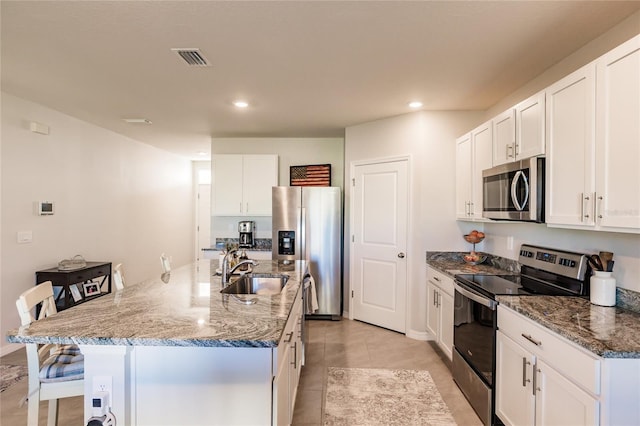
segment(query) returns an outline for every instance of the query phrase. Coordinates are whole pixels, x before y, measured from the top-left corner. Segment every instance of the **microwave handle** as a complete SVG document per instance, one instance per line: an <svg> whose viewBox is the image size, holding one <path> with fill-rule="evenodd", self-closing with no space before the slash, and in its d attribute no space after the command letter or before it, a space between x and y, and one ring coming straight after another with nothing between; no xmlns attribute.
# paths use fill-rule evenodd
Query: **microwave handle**
<svg viewBox="0 0 640 426"><path fill-rule="evenodd" d="M528 181L525 174L521 170L517 171L512 180L511 187L511 195L512 201L514 205L518 211L522 211L527 203L529 196L529 186ZM516 191L518 180L522 177L525 187L525 196L521 205L518 200Z"/></svg>

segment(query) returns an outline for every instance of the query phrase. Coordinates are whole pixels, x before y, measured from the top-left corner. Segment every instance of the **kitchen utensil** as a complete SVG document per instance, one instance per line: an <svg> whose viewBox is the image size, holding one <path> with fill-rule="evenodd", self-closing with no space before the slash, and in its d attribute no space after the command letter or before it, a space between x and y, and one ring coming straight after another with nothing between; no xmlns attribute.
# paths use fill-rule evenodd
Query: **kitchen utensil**
<svg viewBox="0 0 640 426"><path fill-rule="evenodd" d="M608 262L606 271L608 272L612 272L615 261L612 260Z"/></svg>
<svg viewBox="0 0 640 426"><path fill-rule="evenodd" d="M595 254L589 256L587 260L592 269L596 271L604 271L603 265L601 260L599 256Z"/></svg>
<svg viewBox="0 0 640 426"><path fill-rule="evenodd" d="M603 251L599 251L599 256L601 260L603 268L604 271L608 270L608 264L613 258L613 253L611 252Z"/></svg>

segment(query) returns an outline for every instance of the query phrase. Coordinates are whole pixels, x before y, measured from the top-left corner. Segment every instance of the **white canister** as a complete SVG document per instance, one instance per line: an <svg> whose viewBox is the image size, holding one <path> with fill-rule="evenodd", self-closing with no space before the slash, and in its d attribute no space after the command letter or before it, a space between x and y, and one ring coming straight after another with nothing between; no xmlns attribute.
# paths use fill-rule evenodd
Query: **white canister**
<svg viewBox="0 0 640 426"><path fill-rule="evenodd" d="M590 278L590 299L591 303L602 306L615 306L616 302L616 281L611 272L599 271L594 271L594 275Z"/></svg>

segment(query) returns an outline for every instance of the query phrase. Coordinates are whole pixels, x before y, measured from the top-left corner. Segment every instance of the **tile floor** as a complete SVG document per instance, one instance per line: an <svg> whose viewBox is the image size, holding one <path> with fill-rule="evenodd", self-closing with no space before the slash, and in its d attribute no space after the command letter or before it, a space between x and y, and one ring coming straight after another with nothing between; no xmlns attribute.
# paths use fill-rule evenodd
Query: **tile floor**
<svg viewBox="0 0 640 426"><path fill-rule="evenodd" d="M481 425L482 423L453 381L448 364L448 360L444 359L442 353L435 349L430 342L419 341L408 338L401 334L360 322L344 320L340 321L308 321L309 337L306 364L302 371L292 425L301 426L322 425L323 388L326 383L327 367L347 367L409 369L428 370L457 424L461 426Z"/></svg>
<svg viewBox="0 0 640 426"><path fill-rule="evenodd" d="M428 370L458 425L463 426L481 425L480 421L453 381L447 363L429 342L422 342L407 338L404 335L356 321L309 321L309 341L307 353L307 363L303 370L299 387L293 421L294 426L322 425L323 393L326 373L329 366L345 367L415 369ZM27 381L23 380L0 394L0 425L15 426L26 425L26 406L19 408L18 403L26 393ZM83 425L83 408L82 397L61 399L59 409L59 426ZM23 349L0 358L2 364L26 365L26 357ZM46 424L46 403L43 401L40 412L40 425Z"/></svg>

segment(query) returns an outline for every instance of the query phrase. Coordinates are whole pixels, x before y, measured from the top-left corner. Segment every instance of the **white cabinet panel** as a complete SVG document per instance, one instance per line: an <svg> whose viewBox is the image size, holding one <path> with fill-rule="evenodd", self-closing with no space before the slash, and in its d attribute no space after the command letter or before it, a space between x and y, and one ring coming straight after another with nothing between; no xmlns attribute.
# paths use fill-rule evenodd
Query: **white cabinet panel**
<svg viewBox="0 0 640 426"><path fill-rule="evenodd" d="M453 279L428 266L427 269L427 328L429 332L435 336L435 341L450 360L452 358L453 344L453 317L454 313L453 290L454 286Z"/></svg>
<svg viewBox="0 0 640 426"><path fill-rule="evenodd" d="M640 230L640 136L640 35L597 59L596 76L597 80L596 159L596 223L603 228L628 228Z"/></svg>
<svg viewBox="0 0 640 426"><path fill-rule="evenodd" d="M278 157L274 155L215 155L212 162L214 193L213 205L213 214L220 216L268 216L272 215L271 202L271 186L278 186Z"/></svg>
<svg viewBox="0 0 640 426"><path fill-rule="evenodd" d="M536 406L535 424L540 426L589 425L599 425L599 401L583 391L558 372L543 361L538 360L536 364L535 378Z"/></svg>
<svg viewBox="0 0 640 426"><path fill-rule="evenodd" d="M535 418L535 398L532 386L533 365L535 364L535 357L499 330L496 337L496 389L500 389L496 394L496 413L506 425L533 425Z"/></svg>
<svg viewBox="0 0 640 426"><path fill-rule="evenodd" d="M516 157L515 148L516 140L515 121L516 123L515 109L510 109L495 117L492 121L494 137L493 146L493 164L496 165L504 164L510 162L515 161Z"/></svg>
<svg viewBox="0 0 640 426"><path fill-rule="evenodd" d="M468 219L470 216L470 204L472 197L471 181L472 177L472 144L471 133L470 133L456 140L456 217L460 219Z"/></svg>
<svg viewBox="0 0 640 426"><path fill-rule="evenodd" d="M482 171L492 167L492 152L493 134L491 122L487 122L457 140L456 153L456 215L457 219L476 220L482 220L482 208L483 204L482 191Z"/></svg>
<svg viewBox="0 0 640 426"><path fill-rule="evenodd" d="M543 91L518 104L515 108L516 118L516 160L529 158L545 154L545 93Z"/></svg>
<svg viewBox="0 0 640 426"><path fill-rule="evenodd" d="M547 154L546 167L546 223L551 224L558 224L580 226L590 226L594 225L593 202L593 193L595 189L595 133L594 129L595 111L595 68L593 64L589 64L549 87L546 91Z"/></svg>

